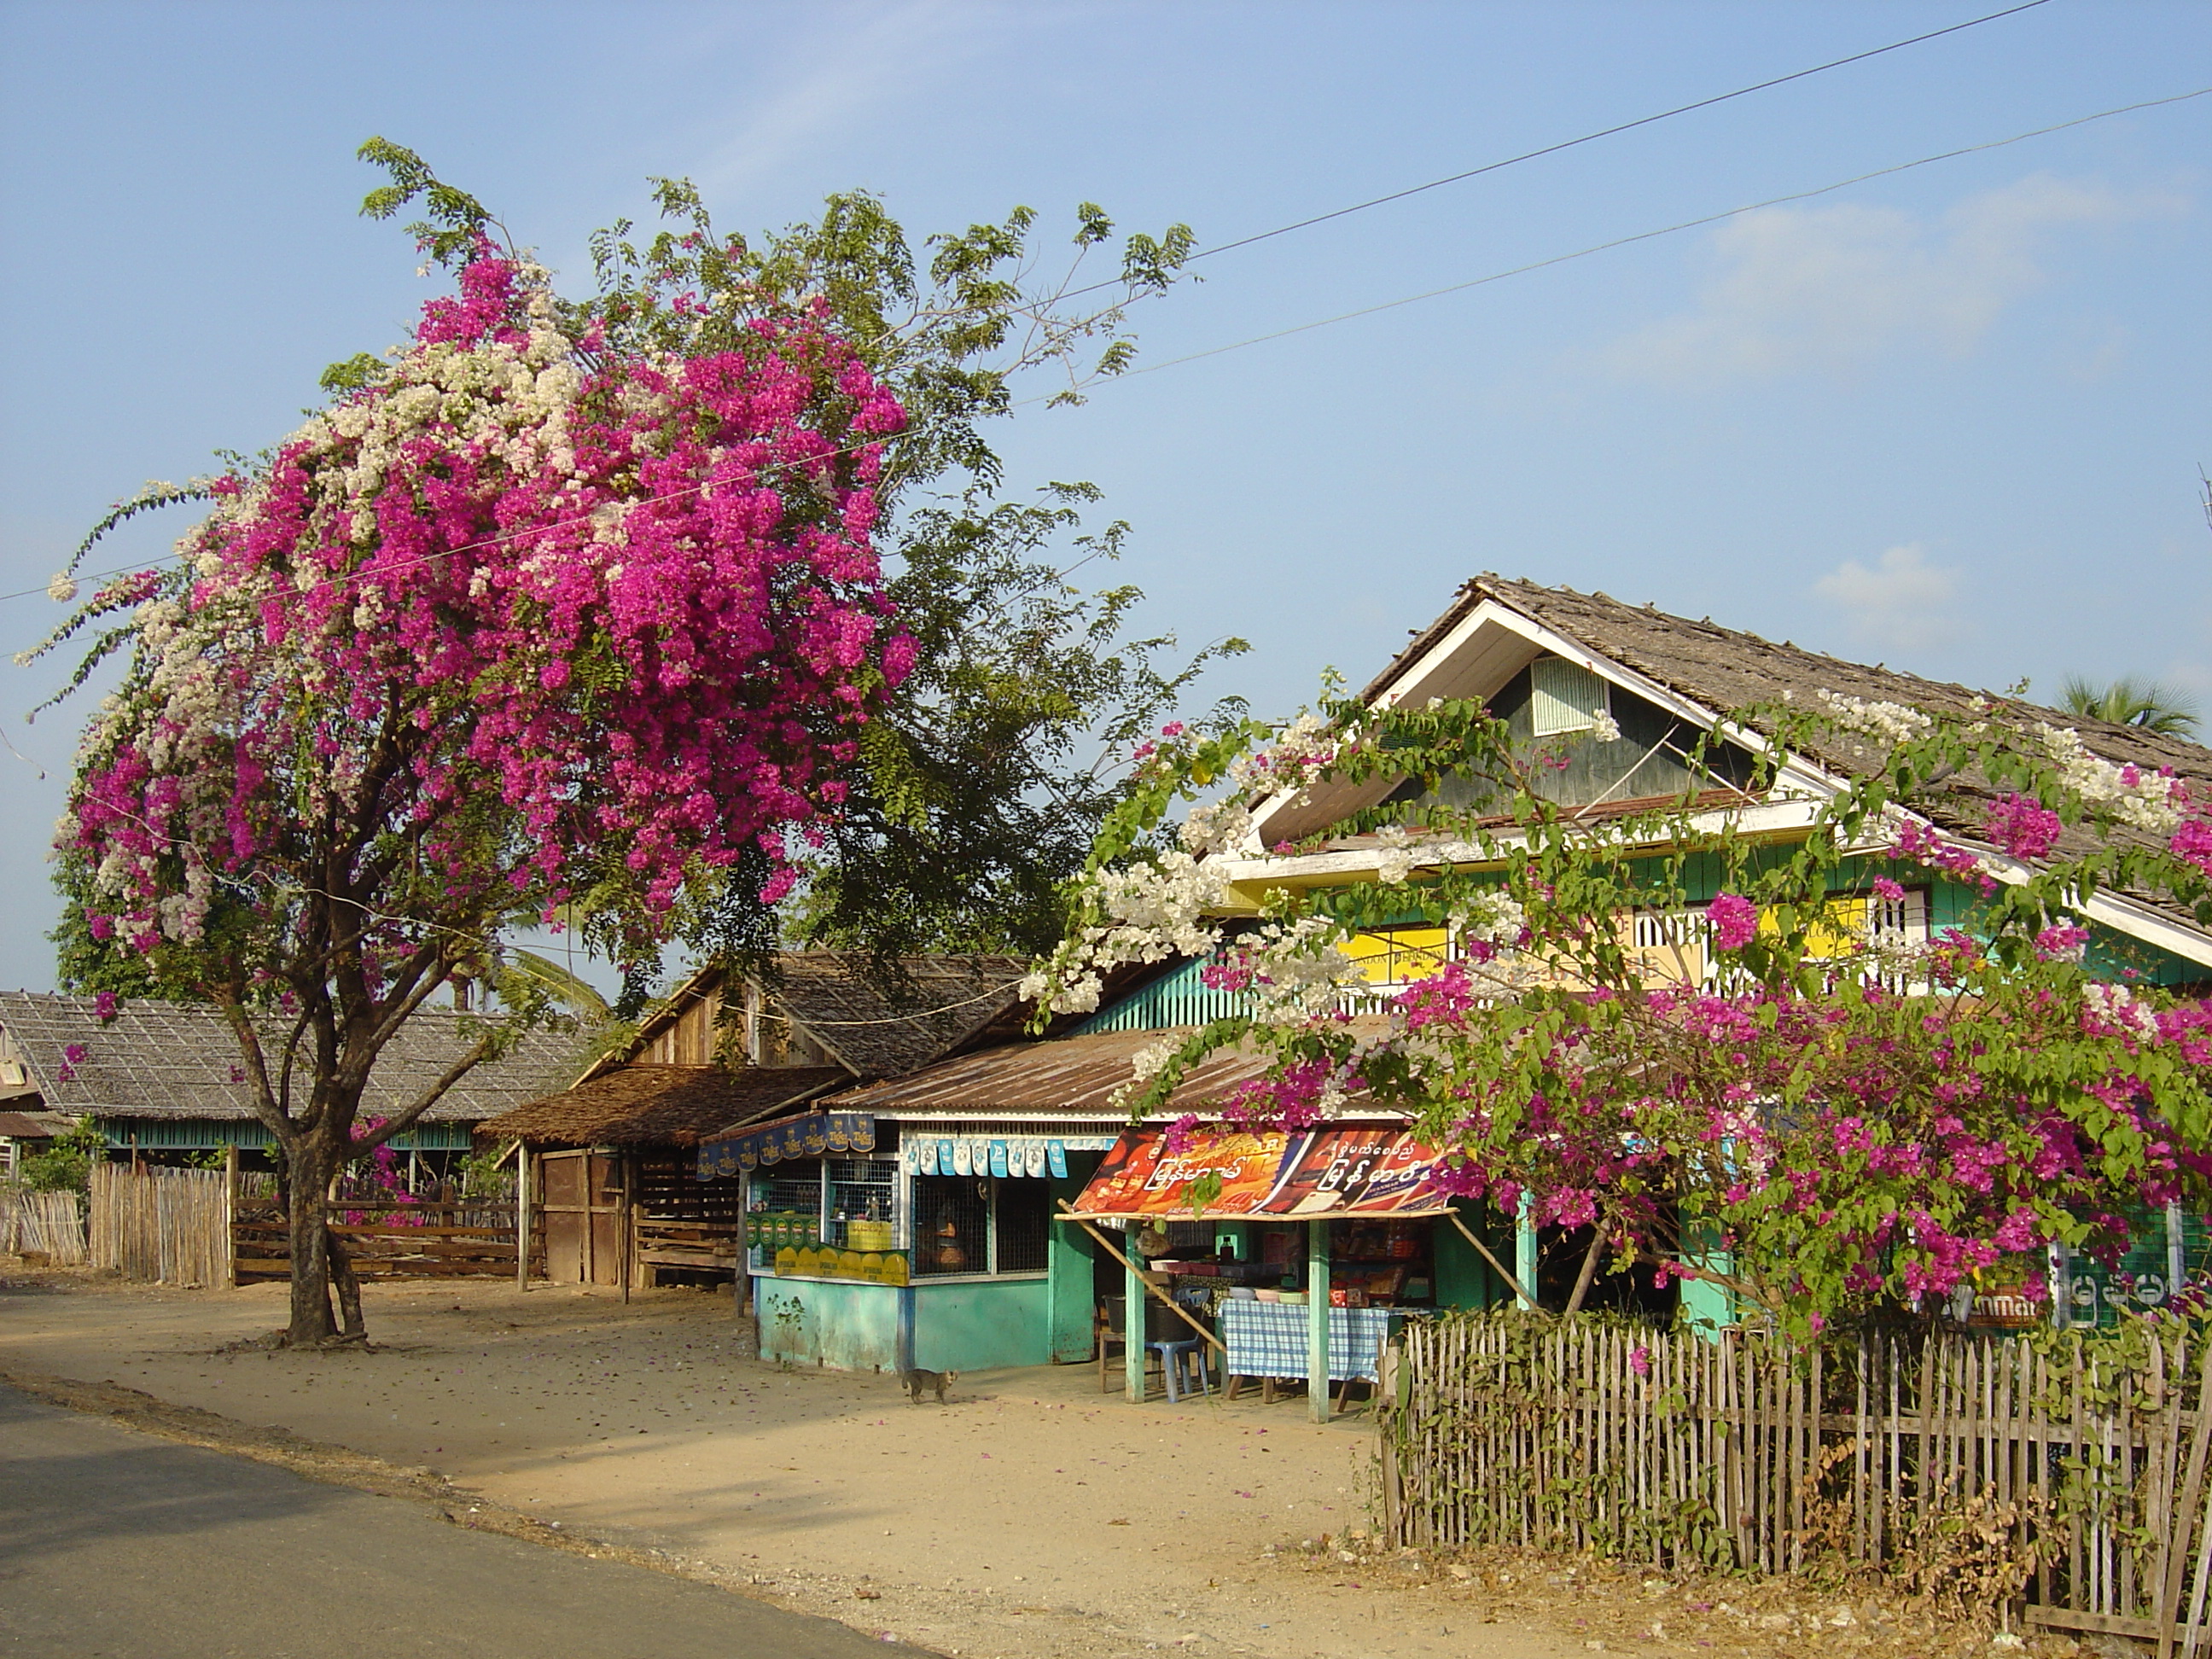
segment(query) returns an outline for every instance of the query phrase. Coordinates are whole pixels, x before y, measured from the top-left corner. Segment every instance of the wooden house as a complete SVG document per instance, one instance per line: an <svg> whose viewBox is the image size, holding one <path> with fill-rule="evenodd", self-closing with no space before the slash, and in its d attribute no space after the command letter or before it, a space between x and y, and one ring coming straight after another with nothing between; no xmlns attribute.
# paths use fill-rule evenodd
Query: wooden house
<svg viewBox="0 0 2212 1659"><path fill-rule="evenodd" d="M1085 1346L1085 1311L1120 1273L1099 1236L1041 1219L1091 1199L1090 1179L1157 1155L1160 1124L1127 1127L1109 1103L1139 1047L1236 1011L1238 993L1206 987L1194 959L1114 983L1100 1009L1036 1043L953 1057L915 1074L826 1097L822 1119L843 1117L846 1144L866 1139L878 1173L864 1249L850 1247L851 1194L793 1149L793 1133L711 1139L700 1146L702 1171L749 1188L749 1203L788 1218L814 1205L810 1249L763 1238L750 1255L763 1310L763 1352L834 1365L966 1368L1066 1359ZM1846 738L1786 757L1771 784L1755 789L1752 755L1762 734L1730 726L1733 713L1762 702L1815 703L1823 692L1980 718L1984 693L1832 658L1607 598L1486 576L1471 582L1363 691L1370 704L1480 699L1533 744L1580 732L1619 732L1573 744L1568 766L1537 774L1550 797L1592 817L1620 817L1689 797L1705 821L1784 843L1808 832L1820 802L1875 757ZM1286 1255L1267 1223L1192 1214L1166 1225L1170 1248L1279 1273L1289 1286L1331 1286L1411 1305L1484 1305L1510 1295L1483 1251L1549 1297L1546 1237L1474 1206L1420 1202L1388 1216L1317 1221L1315 1237ZM1335 830L1357 811L1419 791L1419 782L1383 778L1366 785L1325 784L1263 805L1247 843L1220 856L1231 914L1256 912L1268 888L1370 880L1389 849L1379 836ZM2092 969L2178 988L2212 981L2212 935L2192 915L2141 894L2102 890L2085 906ZM2057 1301L2075 1320L2109 1318L2113 1300L2156 1306L2209 1246L2203 1229L2171 1216L2160 1269L2107 1280L2083 1260L2053 1260ZM2212 750L2177 738L2001 699L1994 718L2074 729L2099 756L2212 787ZM1376 1011L1408 981L1432 975L1452 948L1439 929L1414 921L1370 928L1349 946L1364 976L1343 999L1354 1018ZM1932 873L1885 905L1837 894L1836 927L1911 943L1971 920L1978 895ZM1705 890L1680 915L1638 916L1636 943L1654 980L1709 983L1716 966L1703 948ZM1930 817L1948 835L1978 848L1986 800L1961 779ZM1205 1112L1245 1073L1223 1055L1181 1090L1172 1110ZM1710 1284L1681 1290L1690 1319L1723 1324L1733 1312ZM1474 848L1444 843L1419 848L1424 864L1471 860ZM1353 1102L1343 1120L1383 1139L1388 1115L1361 1115ZM1148 1226L1156 1219L1141 1206L1091 1216ZM932 1261L945 1236L958 1248Z"/></svg>
<svg viewBox="0 0 2212 1659"><path fill-rule="evenodd" d="M192 1154L240 1148L248 1164L267 1166L273 1138L253 1112L234 1035L220 1013L208 1005L129 998L106 1020L94 997L0 991L0 1030L20 1054L27 1079L48 1108L94 1121L115 1154L135 1162L181 1163ZM416 1176L433 1180L471 1148L473 1127L575 1075L585 1041L573 1033L531 1033L510 1056L475 1067L392 1144ZM405 1023L380 1060L362 1109L363 1120L403 1109L474 1044L455 1012L426 1008Z"/></svg>
<svg viewBox="0 0 2212 1659"><path fill-rule="evenodd" d="M732 1279L738 1273L745 1206L738 1187L697 1179L696 1148L702 1138L799 1113L811 1101L863 1082L913 1073L943 1055L1019 1034L1009 1015L1024 963L997 956L922 956L901 961L894 984L871 975L860 959L830 951L781 952L769 977L732 978L717 966L695 972L647 1016L632 1041L598 1060L574 1085L480 1125L479 1136L528 1148L534 1202L543 1218L549 1275L556 1282L630 1286L673 1279Z"/></svg>

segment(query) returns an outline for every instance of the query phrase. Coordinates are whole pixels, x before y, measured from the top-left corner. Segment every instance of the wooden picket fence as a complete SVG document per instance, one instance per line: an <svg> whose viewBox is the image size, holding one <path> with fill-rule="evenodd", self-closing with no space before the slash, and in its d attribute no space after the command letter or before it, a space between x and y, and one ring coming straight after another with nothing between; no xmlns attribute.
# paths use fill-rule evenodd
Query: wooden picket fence
<svg viewBox="0 0 2212 1659"><path fill-rule="evenodd" d="M229 1178L225 1171L94 1163L90 1169L89 1257L94 1269L117 1272L127 1279L182 1285L223 1286L231 1283L231 1200Z"/></svg>
<svg viewBox="0 0 2212 1659"><path fill-rule="evenodd" d="M2161 1659L2212 1640L2212 1332L2144 1324L2120 1336L1856 1334L1804 1349L1754 1334L1697 1334L1502 1314L1410 1322L1384 1369L1379 1421L1385 1534L1401 1546L1449 1548L1498 1543L1685 1565L1789 1572L1836 1562L1886 1572L1960 1610L2008 1607L2030 1624L2154 1641Z"/></svg>
<svg viewBox="0 0 2212 1659"><path fill-rule="evenodd" d="M51 1266L82 1266L87 1261L87 1238L82 1205L76 1193L65 1191L34 1192L0 1184L0 1254L43 1255Z"/></svg>

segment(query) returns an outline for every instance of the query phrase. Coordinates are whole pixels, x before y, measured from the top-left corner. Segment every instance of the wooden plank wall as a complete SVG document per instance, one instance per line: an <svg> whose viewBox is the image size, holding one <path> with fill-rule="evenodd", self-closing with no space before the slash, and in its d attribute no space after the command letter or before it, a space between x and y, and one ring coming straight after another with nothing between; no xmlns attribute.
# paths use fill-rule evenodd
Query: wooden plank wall
<svg viewBox="0 0 2212 1659"><path fill-rule="evenodd" d="M2002 1580L2028 1623L2155 1641L2161 1659L2206 1639L2212 1578L2212 1333L2146 1326L2130 1346L2081 1334L2033 1340L1962 1335L1866 1334L1804 1350L1751 1334L1702 1336L1487 1314L1409 1323L1378 1392L1386 1530L1399 1545L1447 1548L1499 1542L1681 1565L1790 1572L1835 1557L1917 1575L1936 1589Z"/></svg>

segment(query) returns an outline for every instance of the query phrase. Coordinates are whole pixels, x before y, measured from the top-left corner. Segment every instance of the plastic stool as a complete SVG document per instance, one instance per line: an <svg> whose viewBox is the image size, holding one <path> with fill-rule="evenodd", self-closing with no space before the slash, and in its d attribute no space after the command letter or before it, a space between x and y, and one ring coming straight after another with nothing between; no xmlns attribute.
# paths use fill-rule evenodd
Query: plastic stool
<svg viewBox="0 0 2212 1659"><path fill-rule="evenodd" d="M1210 1382L1202 1340L1194 1337L1187 1340L1147 1343L1148 1350L1159 1353L1169 1403L1177 1403L1183 1393L1210 1393ZM1183 1368L1186 1359L1194 1367L1198 1385L1195 1389L1189 1389Z"/></svg>

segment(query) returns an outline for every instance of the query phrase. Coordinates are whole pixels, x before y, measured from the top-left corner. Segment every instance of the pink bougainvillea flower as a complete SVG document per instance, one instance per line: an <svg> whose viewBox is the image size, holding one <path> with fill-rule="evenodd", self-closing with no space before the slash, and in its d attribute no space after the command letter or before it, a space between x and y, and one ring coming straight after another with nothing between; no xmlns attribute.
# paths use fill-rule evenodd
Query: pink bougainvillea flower
<svg viewBox="0 0 2212 1659"><path fill-rule="evenodd" d="M2057 842L2063 827L2059 815L2045 807L2036 797L2012 793L1991 804L1986 814L1985 825L1990 839L2012 857L2033 860L2046 857Z"/></svg>
<svg viewBox="0 0 2212 1659"><path fill-rule="evenodd" d="M1706 908L1715 945L1723 950L1739 950L1752 942L1757 934L1759 914L1755 904L1737 894L1723 893L1715 897Z"/></svg>
<svg viewBox="0 0 2212 1659"><path fill-rule="evenodd" d="M683 359L577 350L554 326L543 276L483 246L381 380L310 419L254 477L219 480L216 510L186 538L183 574L157 589L133 577L142 659L167 665L135 680L93 726L59 841L101 884L94 923L142 952L203 938L217 892L277 923L313 864L304 825L358 823L408 844L404 865L443 884L392 908L457 915L551 907L596 888L640 956L653 946L686 886L752 855L767 861L756 889L771 903L793 884L783 836L838 810L842 768L884 689L911 672L916 646L891 623L874 545L882 440L903 427L903 412L817 311L758 319L729 349ZM380 961L404 961L416 942L399 929L372 941Z"/></svg>

